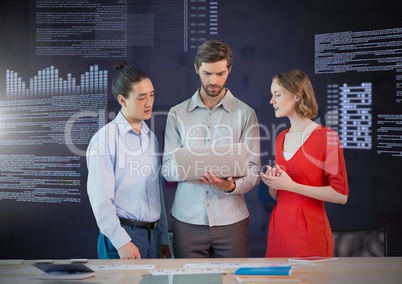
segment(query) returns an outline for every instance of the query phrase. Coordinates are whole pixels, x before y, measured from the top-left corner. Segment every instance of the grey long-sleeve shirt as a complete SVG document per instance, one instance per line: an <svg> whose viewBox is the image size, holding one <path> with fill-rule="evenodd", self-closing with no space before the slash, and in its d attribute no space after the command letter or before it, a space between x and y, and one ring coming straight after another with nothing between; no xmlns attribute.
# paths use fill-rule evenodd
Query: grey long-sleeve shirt
<svg viewBox="0 0 402 284"><path fill-rule="evenodd" d="M177 174L177 165L174 158L174 150L181 147L210 146L216 144L245 143L249 152L248 165L248 175L241 178L235 178L236 188L232 193L226 193L213 186L196 182L179 182L175 196L171 213L177 219L187 223L200 225L219 226L232 224L247 218L249 214L243 195L259 183L260 159L260 135L258 121L254 110L246 104L234 97L229 90L217 106L211 110L204 105L197 91L191 98L171 108L167 120L165 135L165 143L162 174L167 181L179 181Z"/></svg>

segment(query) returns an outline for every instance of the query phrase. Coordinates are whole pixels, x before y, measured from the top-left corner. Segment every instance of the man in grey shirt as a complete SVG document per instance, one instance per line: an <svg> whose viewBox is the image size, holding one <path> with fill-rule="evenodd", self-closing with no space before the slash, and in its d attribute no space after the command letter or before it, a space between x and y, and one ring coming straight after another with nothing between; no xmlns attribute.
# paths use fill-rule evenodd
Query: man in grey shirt
<svg viewBox="0 0 402 284"><path fill-rule="evenodd" d="M195 71L200 76L201 86L191 98L171 108L167 120L162 174L167 181L179 181L177 171L177 164L174 157L175 150L183 147L190 148L198 146L213 146L217 144L245 143L248 154L247 168L248 172L246 176L237 178L231 177L221 178L207 171L199 181L180 181L177 187L172 209L172 220L174 256L178 258L225 257L233 258L242 257L248 257L248 224L249 214L243 195L259 183L260 156L260 137L258 121L254 110L244 103L233 96L229 89L224 87L231 70L233 60L231 50L228 45L217 40L210 40L205 42L199 47L195 59Z"/></svg>

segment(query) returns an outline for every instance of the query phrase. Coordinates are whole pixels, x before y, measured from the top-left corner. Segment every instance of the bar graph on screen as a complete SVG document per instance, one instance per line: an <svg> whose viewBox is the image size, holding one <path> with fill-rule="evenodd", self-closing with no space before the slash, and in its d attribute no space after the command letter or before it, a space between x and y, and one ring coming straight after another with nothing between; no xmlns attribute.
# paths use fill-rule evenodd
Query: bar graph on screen
<svg viewBox="0 0 402 284"><path fill-rule="evenodd" d="M102 93L107 93L107 70L99 70L99 65L91 65L89 70L80 76L81 85L77 85L77 79L73 77L71 73L68 73L66 79L61 78L59 75L59 70L53 66L50 66L38 71L37 75L29 79L29 85L18 76L18 72L11 70L6 70L6 95L7 99L49 98L48 97L63 95L72 95Z"/></svg>

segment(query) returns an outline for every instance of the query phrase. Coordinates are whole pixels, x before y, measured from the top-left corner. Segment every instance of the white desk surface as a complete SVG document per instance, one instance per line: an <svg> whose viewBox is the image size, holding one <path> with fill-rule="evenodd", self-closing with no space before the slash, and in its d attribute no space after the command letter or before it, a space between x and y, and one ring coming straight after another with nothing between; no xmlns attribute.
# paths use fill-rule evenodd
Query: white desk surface
<svg viewBox="0 0 402 284"><path fill-rule="evenodd" d="M182 270L185 264L222 263L268 263L287 262L287 259L275 258L241 258L237 259L155 259L133 260L106 260L90 259L85 265L96 268L102 265L107 266L114 265L113 269L96 269L94 277L81 280L60 281L54 280L53 281L35 280L30 278L43 272L32 266L33 260L25 260L20 264L8 264L0 260L0 284L41 283L102 283L131 284L140 283L144 275L149 274L149 269L130 269L126 268L135 265L143 266L146 265L154 265L156 269L168 270L175 269ZM316 263L318 266L300 266L292 268L292 275L309 284L381 284L402 284L402 257L348 257L329 261ZM226 284L233 283L238 283L235 278L234 272L237 268L222 268L227 273L222 276L222 283ZM70 263L69 260L54 260L54 264L63 263Z"/></svg>

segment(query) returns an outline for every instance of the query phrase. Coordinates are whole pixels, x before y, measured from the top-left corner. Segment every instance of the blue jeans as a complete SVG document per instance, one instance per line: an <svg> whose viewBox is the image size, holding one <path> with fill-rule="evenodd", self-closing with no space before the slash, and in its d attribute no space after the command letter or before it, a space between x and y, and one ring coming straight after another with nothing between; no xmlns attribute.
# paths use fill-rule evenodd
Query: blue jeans
<svg viewBox="0 0 402 284"><path fill-rule="evenodd" d="M140 252L142 258L159 258L160 238L157 228L148 230L147 229L137 228L121 224L122 226L130 236L132 240L131 240L138 248ZM100 232L99 233L97 246L98 256L99 259L118 259L120 258L116 249L108 238Z"/></svg>

